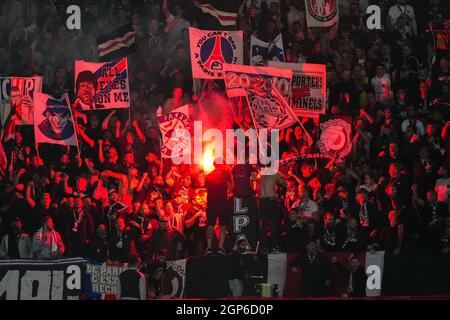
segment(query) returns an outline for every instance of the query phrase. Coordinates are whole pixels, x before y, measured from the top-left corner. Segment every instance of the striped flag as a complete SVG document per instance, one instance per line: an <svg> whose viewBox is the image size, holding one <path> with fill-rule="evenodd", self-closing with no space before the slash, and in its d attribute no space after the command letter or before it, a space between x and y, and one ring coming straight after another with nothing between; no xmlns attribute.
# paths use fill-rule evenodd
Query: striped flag
<svg viewBox="0 0 450 320"><path fill-rule="evenodd" d="M197 21L201 24L200 29L224 29L223 27L229 28L237 26L238 16L238 4L236 1L228 0L193 0L193 4L201 11L201 18Z"/></svg>
<svg viewBox="0 0 450 320"><path fill-rule="evenodd" d="M135 48L135 32L131 24L131 23L123 26L115 30L108 34L98 37L97 40L99 60L101 62L105 62L119 59L125 57L134 52Z"/></svg>

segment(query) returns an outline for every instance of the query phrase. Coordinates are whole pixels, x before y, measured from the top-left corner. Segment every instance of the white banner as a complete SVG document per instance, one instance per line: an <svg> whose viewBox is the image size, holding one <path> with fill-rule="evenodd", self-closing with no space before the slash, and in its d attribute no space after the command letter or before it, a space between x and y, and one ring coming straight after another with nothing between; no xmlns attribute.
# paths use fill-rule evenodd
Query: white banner
<svg viewBox="0 0 450 320"><path fill-rule="evenodd" d="M193 78L210 79L222 79L224 76L223 64L243 64L243 31L224 31L220 30L212 31L195 29L197 28L189 28L190 40L190 49L192 70Z"/></svg>
<svg viewBox="0 0 450 320"><path fill-rule="evenodd" d="M293 71L293 76L291 84L291 107L296 116L302 117L315 118L319 117L319 115L326 113L327 96L326 77L326 66L319 64L307 64L285 63L269 61L269 66L279 68L289 69Z"/></svg>

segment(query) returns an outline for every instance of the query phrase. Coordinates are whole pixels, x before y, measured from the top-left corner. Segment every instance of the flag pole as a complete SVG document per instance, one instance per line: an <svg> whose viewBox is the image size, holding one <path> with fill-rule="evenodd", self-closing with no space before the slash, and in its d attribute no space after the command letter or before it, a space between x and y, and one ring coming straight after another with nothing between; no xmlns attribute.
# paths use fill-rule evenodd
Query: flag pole
<svg viewBox="0 0 450 320"><path fill-rule="evenodd" d="M295 114L292 109L291 107L282 96L276 88L272 82L272 90L274 90L280 97L285 103L286 109L290 114L290 116L294 118L298 123L307 136L309 140L313 140L312 138L300 120Z"/></svg>
<svg viewBox="0 0 450 320"><path fill-rule="evenodd" d="M78 158L81 160L81 154L79 146L78 137L78 127L76 122L75 124L75 120L73 116L72 109L69 98L67 93L63 95L64 99L68 105L75 131L75 141L77 149Z"/></svg>

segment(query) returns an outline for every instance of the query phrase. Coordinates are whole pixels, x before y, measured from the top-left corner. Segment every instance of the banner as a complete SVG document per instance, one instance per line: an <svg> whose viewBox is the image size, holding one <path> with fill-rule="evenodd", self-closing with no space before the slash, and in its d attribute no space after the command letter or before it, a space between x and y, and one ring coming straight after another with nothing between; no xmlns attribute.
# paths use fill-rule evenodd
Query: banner
<svg viewBox="0 0 450 320"><path fill-rule="evenodd" d="M293 70L293 76L291 84L291 107L295 115L299 117L317 118L322 114L326 113L327 98L326 75L326 66L319 64L306 64L284 63L272 61L269 61L269 66L277 68L283 68Z"/></svg>
<svg viewBox="0 0 450 320"><path fill-rule="evenodd" d="M83 61L75 60L75 91L77 99L74 105L74 109L91 110L121 108L130 108L130 99L128 75L128 63L126 58L122 59L114 62L94 63Z"/></svg>
<svg viewBox="0 0 450 320"><path fill-rule="evenodd" d="M51 260L12 260L0 261L0 300L78 300L83 289L82 285L84 280L85 270L85 260L80 258L75 258L71 259Z"/></svg>
<svg viewBox="0 0 450 320"><path fill-rule="evenodd" d="M237 242L243 240L246 242L248 251L254 252L256 249L258 238L258 228L259 224L256 199L251 197L247 198L240 198L234 197L233 213L232 220L232 229L229 235L231 250L234 251L237 246Z"/></svg>
<svg viewBox="0 0 450 320"><path fill-rule="evenodd" d="M339 9L338 0L305 0L306 16L307 24L308 28L315 27L329 27L335 25L338 21L339 15L338 11Z"/></svg>
<svg viewBox="0 0 450 320"><path fill-rule="evenodd" d="M105 35L103 35L97 38L97 42L98 50L99 61L104 62L116 60L120 59L129 55L135 51L135 32L131 23L129 23Z"/></svg>
<svg viewBox="0 0 450 320"><path fill-rule="evenodd" d="M225 64L225 82L227 93L230 98L243 96L248 98L248 103L254 119L256 128L280 129L288 127L295 123L296 121L289 109L288 102L291 88L292 70L255 66L233 65ZM275 94L272 86L274 86L279 95ZM278 98L281 96L284 101Z"/></svg>
<svg viewBox="0 0 450 320"><path fill-rule="evenodd" d="M35 140L37 144L42 143L46 143L64 145L77 146L77 138L69 101L66 93L63 100L57 99L43 93L35 92L34 101L34 116L35 122L34 124Z"/></svg>
<svg viewBox="0 0 450 320"><path fill-rule="evenodd" d="M223 64L243 64L243 31L216 31L200 30L193 27L189 28L190 40L190 47L192 71L193 78L210 79L222 79L224 76Z"/></svg>
<svg viewBox="0 0 450 320"><path fill-rule="evenodd" d="M281 33L271 42L265 42L251 35L251 52L250 63L251 65L262 66L267 65L267 62L273 60L271 61L285 62L285 56L282 37Z"/></svg>
<svg viewBox="0 0 450 320"><path fill-rule="evenodd" d="M185 148L191 145L191 140L189 130L190 123L189 116L189 108L188 104L168 112L167 114L157 115L157 118L162 137L161 140L161 154L162 158L172 158L182 156Z"/></svg>
<svg viewBox="0 0 450 320"><path fill-rule="evenodd" d="M162 298L169 298L167 299L176 298L183 298L184 296L186 277L186 267L187 259L181 259L183 260L168 261L166 265L166 269L164 273L164 279L162 283Z"/></svg>
<svg viewBox="0 0 450 320"><path fill-rule="evenodd" d="M352 122L350 117L341 117L339 118L331 119L324 122L320 124L320 132L321 130L320 138L317 144L318 148L322 154L328 155L331 157L335 157L338 159L343 159L351 153L352 147Z"/></svg>
<svg viewBox="0 0 450 320"><path fill-rule="evenodd" d="M119 280L119 274L127 269L126 265L113 266L109 266L105 263L101 264L94 261L89 261L86 267L86 282L85 291L87 299L96 300L116 300L117 287Z"/></svg>
<svg viewBox="0 0 450 320"><path fill-rule="evenodd" d="M15 109L16 114L15 125L33 125L34 121L33 114L33 99L35 91L42 92L42 77L37 76L35 77L6 77L0 78L0 118L2 126L4 125L7 118L12 109Z"/></svg>
<svg viewBox="0 0 450 320"><path fill-rule="evenodd" d="M435 50L441 50L446 51L450 50L450 20L439 20L435 21L432 21L427 25L426 32L431 32L433 41L433 45Z"/></svg>

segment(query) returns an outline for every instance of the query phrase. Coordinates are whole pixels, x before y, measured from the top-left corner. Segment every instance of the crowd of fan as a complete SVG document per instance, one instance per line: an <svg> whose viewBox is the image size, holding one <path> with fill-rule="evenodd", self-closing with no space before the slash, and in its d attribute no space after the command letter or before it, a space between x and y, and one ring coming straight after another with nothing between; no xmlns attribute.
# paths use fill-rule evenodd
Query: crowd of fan
<svg viewBox="0 0 450 320"><path fill-rule="evenodd" d="M155 120L155 111L161 104L166 110L199 100L193 93L189 54L188 25L195 26L182 1L79 1L82 9L82 30L68 31L65 26L65 9L71 1L32 1L5 0L0 7L0 75L30 76L38 74L44 77L44 92L57 97L67 92L73 98L73 60L97 61L95 38L131 20L136 33L137 52L130 57L131 118L124 112L92 111L86 113L86 120L77 120L81 158L76 149L44 145L36 152L31 127L17 127L9 176L1 177L0 231L1 235L0 258L5 259L37 257L42 258L79 256L104 261L127 262L132 252L147 261L160 251L170 260L204 253L207 248L207 191L201 166L175 165L160 159L159 129ZM327 64L328 114L352 116L354 131L352 153L347 159L328 162L299 160L283 166L276 178L269 181L255 174L254 193L256 198L275 199L275 207L265 204L260 206L261 217L271 220L269 243L263 249L288 252L301 252L312 238L320 251L359 252L366 250L383 250L395 254L424 251L446 254L450 252L449 172L450 156L450 122L446 120L445 108L439 109L436 104L444 104L450 98L448 57L441 55L433 62L434 51L424 32L427 21L448 16L444 1L342 1L339 27L323 31L306 27L304 0L246 0L239 13L239 26L246 34L245 58L248 63L249 34L269 42L282 32L287 61ZM314 151L315 147L299 126L283 130L280 139L283 160ZM368 31L365 26L365 7L368 3L381 5L384 29ZM305 118L304 125L311 136L317 138L317 124ZM277 185L272 194L259 194L262 186L273 185L274 180ZM248 114L239 121L251 123Z"/></svg>

